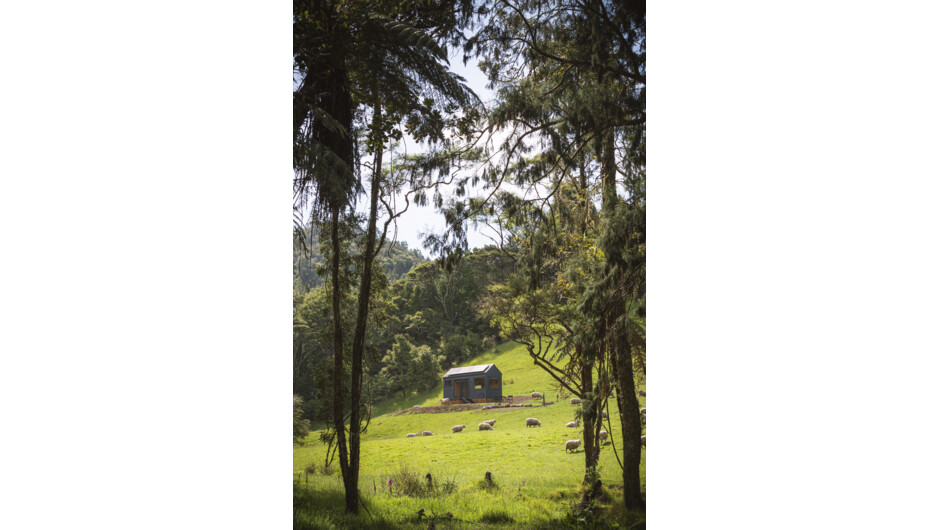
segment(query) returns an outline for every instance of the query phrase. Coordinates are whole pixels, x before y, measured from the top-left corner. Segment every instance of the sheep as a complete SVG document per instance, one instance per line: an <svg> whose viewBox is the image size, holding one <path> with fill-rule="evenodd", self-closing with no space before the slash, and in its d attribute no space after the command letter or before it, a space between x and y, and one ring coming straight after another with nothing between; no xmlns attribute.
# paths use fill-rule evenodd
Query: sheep
<svg viewBox="0 0 940 530"><path fill-rule="evenodd" d="M606 410L603 410L601 413L603 418L606 419L608 418L608 414Z"/></svg>
<svg viewBox="0 0 940 530"><path fill-rule="evenodd" d="M452 427L453 434L454 433L458 433L462 431L465 427L465 424L461 424L463 425L457 425Z"/></svg>
<svg viewBox="0 0 940 530"><path fill-rule="evenodd" d="M483 422L486 423L493 427L494 423L495 425L496 419L490 419L492 420L487 420Z"/></svg>
<svg viewBox="0 0 940 530"><path fill-rule="evenodd" d="M646 408L641 408L640 411L641 415L646 415Z"/></svg>
<svg viewBox="0 0 940 530"><path fill-rule="evenodd" d="M527 418L526 421L526 425L527 427L532 426L536 426L541 427L541 421L535 418Z"/></svg>
<svg viewBox="0 0 940 530"><path fill-rule="evenodd" d="M409 438L412 437L416 437L420 435L417 433L409 433L405 435Z"/></svg>
<svg viewBox="0 0 940 530"><path fill-rule="evenodd" d="M576 421L568 422L566 425L567 428L575 428L579 427L579 420L574 420Z"/></svg>
<svg viewBox="0 0 940 530"><path fill-rule="evenodd" d="M569 449L573 452L578 448L581 442L580 440L570 440L566 442L565 447L565 452L567 453Z"/></svg>
<svg viewBox="0 0 940 530"><path fill-rule="evenodd" d="M532 392L531 397L534 398L539 399L543 398L543 395L541 393L537 392Z"/></svg>
<svg viewBox="0 0 940 530"><path fill-rule="evenodd" d="M444 406L446 406L450 400L448 399L450 398L443 398L439 400L441 405Z"/></svg>
<svg viewBox="0 0 940 530"><path fill-rule="evenodd" d="M425 430L425 431L422 432L423 437L424 436L430 436L434 434L430 431Z"/></svg>
<svg viewBox="0 0 940 530"><path fill-rule="evenodd" d="M581 399L579 398L571 398L570 403L571 405L579 404L581 403Z"/></svg>
<svg viewBox="0 0 940 530"><path fill-rule="evenodd" d="M642 435L641 438L641 445L644 447L646 447L646 435Z"/></svg>
<svg viewBox="0 0 940 530"><path fill-rule="evenodd" d="M480 423L477 428L481 431L489 430L493 430L493 426L491 424L484 422L485 423Z"/></svg>
<svg viewBox="0 0 940 530"><path fill-rule="evenodd" d="M599 435L598 439L602 442L607 439L608 435L608 432L605 430L601 430L599 433Z"/></svg>

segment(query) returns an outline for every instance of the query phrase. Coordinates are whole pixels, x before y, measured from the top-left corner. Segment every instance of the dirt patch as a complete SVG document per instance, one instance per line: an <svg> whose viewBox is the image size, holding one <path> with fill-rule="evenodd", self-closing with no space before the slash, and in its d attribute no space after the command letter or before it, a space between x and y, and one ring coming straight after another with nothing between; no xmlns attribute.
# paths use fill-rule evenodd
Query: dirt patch
<svg viewBox="0 0 940 530"><path fill-rule="evenodd" d="M394 417L407 414L433 414L463 411L481 409L486 405L492 406L494 404L478 403L469 404L465 403L449 404L445 406L415 407L401 410L391 413ZM534 400L528 396L505 396L502 403L503 407L488 410L496 411L513 410L517 408L509 406L528 401L534 401L530 406L537 406L541 405L541 399ZM546 401L546 405L551 403Z"/></svg>
<svg viewBox="0 0 940 530"><path fill-rule="evenodd" d="M390 415L397 416L408 414L433 414L451 412L456 412L468 410L481 409L484 404L462 404L458 405L439 406L425 407L415 407L394 412Z"/></svg>

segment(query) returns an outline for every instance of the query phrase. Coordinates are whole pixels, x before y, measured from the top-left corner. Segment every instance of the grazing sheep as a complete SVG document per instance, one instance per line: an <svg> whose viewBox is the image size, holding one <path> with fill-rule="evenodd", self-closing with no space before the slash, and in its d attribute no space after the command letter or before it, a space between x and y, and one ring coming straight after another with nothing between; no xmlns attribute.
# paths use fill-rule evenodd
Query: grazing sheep
<svg viewBox="0 0 940 530"><path fill-rule="evenodd" d="M567 453L569 449L573 452L578 448L580 444L580 440L570 440L566 442L565 447L565 452Z"/></svg>
<svg viewBox="0 0 940 530"><path fill-rule="evenodd" d="M416 437L420 435L417 433L409 433L405 435L407 436L405 437Z"/></svg>
<svg viewBox="0 0 940 530"><path fill-rule="evenodd" d="M434 434L430 431L425 430L425 431L422 432L423 437L424 436L430 436Z"/></svg>
<svg viewBox="0 0 940 530"><path fill-rule="evenodd" d="M572 422L568 422L566 425L566 427L570 428L574 428L579 427L579 420L576 420Z"/></svg>
<svg viewBox="0 0 940 530"><path fill-rule="evenodd" d="M485 423L480 423L477 428L481 431L489 430L493 430L493 426L491 424L484 422Z"/></svg>
<svg viewBox="0 0 940 530"><path fill-rule="evenodd" d="M606 410L601 410L602 418L606 419L608 418L608 414Z"/></svg>
<svg viewBox="0 0 940 530"><path fill-rule="evenodd" d="M605 430L601 430L599 433L599 441L604 442L602 441L606 440L608 436L608 432Z"/></svg>
<svg viewBox="0 0 940 530"><path fill-rule="evenodd" d="M543 397L543 396L541 393L537 392L532 392L531 397L539 399Z"/></svg>
<svg viewBox="0 0 940 530"><path fill-rule="evenodd" d="M642 435L641 438L641 443L643 447L646 447L646 435Z"/></svg>
<svg viewBox="0 0 940 530"><path fill-rule="evenodd" d="M644 390L640 390L639 393L639 395L645 397L646 395L646 391Z"/></svg>
<svg viewBox="0 0 940 530"><path fill-rule="evenodd" d="M465 424L461 424L463 425L457 425L452 427L452 429L453 433L457 433L460 432L465 428Z"/></svg>
<svg viewBox="0 0 940 530"><path fill-rule="evenodd" d="M581 399L579 398L571 398L570 403L571 405L579 404L581 403Z"/></svg>
<svg viewBox="0 0 940 530"><path fill-rule="evenodd" d="M646 408L643 408L641 409L640 410L641 415L646 415Z"/></svg>
<svg viewBox="0 0 940 530"><path fill-rule="evenodd" d="M446 406L450 400L448 399L450 398L443 398L439 400L441 405L444 406Z"/></svg>
<svg viewBox="0 0 940 530"><path fill-rule="evenodd" d="M496 419L490 419L492 420L487 420L483 422L486 423L493 427L494 423L495 425Z"/></svg>
<svg viewBox="0 0 940 530"><path fill-rule="evenodd" d="M527 427L532 426L536 426L541 427L541 421L535 418L527 418L526 421L526 425Z"/></svg>
<svg viewBox="0 0 940 530"><path fill-rule="evenodd" d="M414 405L413 408L416 409L421 408L421 406L419 405Z"/></svg>

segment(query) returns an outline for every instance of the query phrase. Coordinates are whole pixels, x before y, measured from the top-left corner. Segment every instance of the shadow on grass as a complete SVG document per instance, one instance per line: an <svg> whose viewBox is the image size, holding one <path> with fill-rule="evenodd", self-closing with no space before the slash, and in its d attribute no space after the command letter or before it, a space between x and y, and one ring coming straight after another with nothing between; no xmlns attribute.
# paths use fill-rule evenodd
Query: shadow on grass
<svg viewBox="0 0 940 530"><path fill-rule="evenodd" d="M345 499L342 491L332 490L319 490L294 484L294 530L387 529L416 529L433 528L440 530L455 528L520 528L537 530L590 528L595 529L615 528L637 530L645 530L645 512L626 512L615 502L587 517L573 511L563 518L534 521L518 521L509 513L503 510L486 510L478 521L467 521L456 518L434 518L423 513L393 519L381 513L367 501L358 516L344 513Z"/></svg>
<svg viewBox="0 0 940 530"><path fill-rule="evenodd" d="M336 530L349 528L356 529L397 529L411 526L399 524L384 518L367 506L373 512L371 516L365 510L361 510L360 515L350 515L345 513L345 498L343 492L332 490L316 490L295 484L293 500L294 530Z"/></svg>

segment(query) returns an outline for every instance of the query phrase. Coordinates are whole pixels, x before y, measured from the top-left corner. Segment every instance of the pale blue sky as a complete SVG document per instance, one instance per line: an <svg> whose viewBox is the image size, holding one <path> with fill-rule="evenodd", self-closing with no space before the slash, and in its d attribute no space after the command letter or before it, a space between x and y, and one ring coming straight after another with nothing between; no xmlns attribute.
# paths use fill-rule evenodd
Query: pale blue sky
<svg viewBox="0 0 940 530"><path fill-rule="evenodd" d="M421 233L430 232L439 232L444 228L443 218L432 206L418 207L413 204L398 220L397 240L407 242L410 249L418 248L427 256L427 252L421 245ZM467 79L467 85L487 104L494 96L493 92L486 88L486 78L479 68L475 59L471 59L465 67L460 56L463 54L459 51L451 55L450 64L451 70ZM468 226L468 242L471 248L481 247L491 242L472 228ZM412 141L406 138L408 153L418 152L419 147ZM392 238L391 227L389 237ZM403 200L398 202L403 205Z"/></svg>

